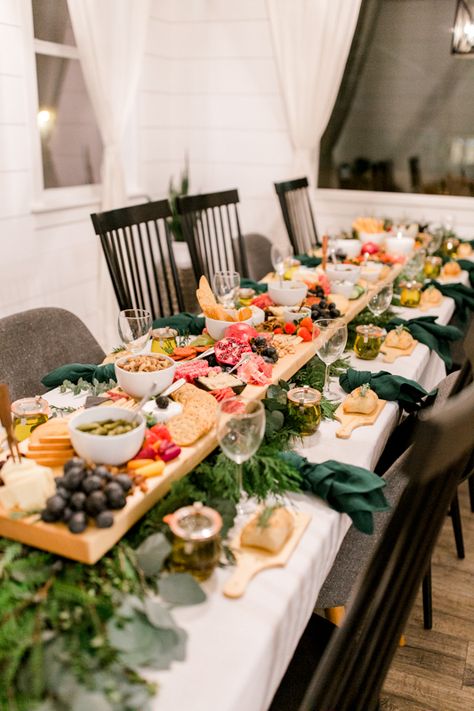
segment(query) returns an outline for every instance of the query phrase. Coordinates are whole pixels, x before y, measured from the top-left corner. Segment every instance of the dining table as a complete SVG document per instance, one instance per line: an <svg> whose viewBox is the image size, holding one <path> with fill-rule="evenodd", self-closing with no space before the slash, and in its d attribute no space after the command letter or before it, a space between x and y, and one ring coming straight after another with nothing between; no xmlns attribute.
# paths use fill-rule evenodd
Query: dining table
<svg viewBox="0 0 474 711"><path fill-rule="evenodd" d="M172 670L149 675L161 685L154 708L166 711L177 708L187 708L191 701L194 711L241 711L265 711L270 703L312 612L319 592L330 570L351 523L349 516L337 512L320 499L310 494L292 494L288 498L297 509L311 515L310 523L297 548L284 568L269 570L252 581L243 597L237 600L226 599L221 592L229 572L221 568L207 585L208 599L200 608L175 609L176 619L189 633L186 664L172 666ZM336 438L337 422L324 419L316 433L295 446L296 451L313 463L332 459L372 469L376 464L390 435L400 419L400 409L397 403L388 401L375 424L370 427L360 427L346 440ZM415 380L428 389L435 387L446 374L444 363L438 355L420 342L409 357L398 358L394 363L384 363L380 354L375 361L363 361L350 354L351 367L375 371L383 370ZM452 299L445 297L439 307L423 312L416 309L395 307L396 314L405 319L426 315L437 315L437 323L448 324L456 308ZM341 400L345 394L340 387ZM466 274L461 277L466 284Z"/></svg>
<svg viewBox="0 0 474 711"><path fill-rule="evenodd" d="M311 494L287 495L288 504L296 510L310 514L310 523L285 567L267 570L253 579L242 597L230 600L221 592L233 568L218 568L212 578L202 584L208 598L201 604L190 607L175 607L172 613L176 621L187 633L186 660L173 663L168 671L143 670L145 677L158 684L158 693L151 702L152 711L172 711L190 709L199 711L266 711L270 703L314 608L315 602L351 523L349 516L334 510L323 500ZM400 421L401 413L397 402L387 402L374 425L355 429L349 440L339 439L334 435L340 423L329 420L322 421L317 432L295 443L294 449L311 462L323 462L328 458L373 470L385 446L388 438ZM372 361L358 359L353 352L349 354L351 368L376 372L382 370L414 380L428 390L434 388L446 374L444 361L426 346L418 342L411 355L398 358L392 363L384 362L382 354ZM410 308L394 307L396 314L404 319L433 314L439 324L448 324L455 310L455 302L445 296L439 305L426 311ZM61 407L72 404L79 406L81 396L60 393L57 387L44 396L51 404ZM346 395L338 383L333 383L335 398L341 399ZM468 285L468 274L464 271L458 281Z"/></svg>

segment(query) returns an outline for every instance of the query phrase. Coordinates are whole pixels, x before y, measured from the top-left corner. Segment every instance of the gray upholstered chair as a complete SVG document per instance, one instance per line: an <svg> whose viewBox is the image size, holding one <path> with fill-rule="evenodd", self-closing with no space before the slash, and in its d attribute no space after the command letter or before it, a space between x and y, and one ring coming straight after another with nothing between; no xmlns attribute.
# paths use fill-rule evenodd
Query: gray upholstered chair
<svg viewBox="0 0 474 711"><path fill-rule="evenodd" d="M38 308L7 316L0 320L0 381L8 384L12 401L18 398L44 393L45 389L40 380L48 372L57 367L66 363L75 362L98 364L102 361L105 355L99 344L83 322L75 314L60 308Z"/></svg>
<svg viewBox="0 0 474 711"><path fill-rule="evenodd" d="M272 244L270 240L263 235L256 233L251 233L243 235L244 246L247 257L247 262L249 278L257 282L268 273L274 269L271 260L271 252Z"/></svg>

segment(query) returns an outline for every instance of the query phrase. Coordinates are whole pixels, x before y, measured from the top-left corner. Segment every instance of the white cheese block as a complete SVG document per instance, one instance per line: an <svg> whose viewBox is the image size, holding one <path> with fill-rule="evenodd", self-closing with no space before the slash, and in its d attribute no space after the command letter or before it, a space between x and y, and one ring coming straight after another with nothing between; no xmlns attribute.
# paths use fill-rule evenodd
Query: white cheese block
<svg viewBox="0 0 474 711"><path fill-rule="evenodd" d="M6 486L25 477L34 474L49 474L53 480L54 478L52 471L49 467L45 467L38 464L34 460L22 458L19 463L9 459L5 464L0 471L0 476Z"/></svg>
<svg viewBox="0 0 474 711"><path fill-rule="evenodd" d="M9 511L13 509L18 509L24 512L28 512L39 511L45 507L47 499L54 494L56 489L53 475L51 471L47 468L41 467L46 471L40 472L35 471L29 475L25 475L6 485L0 487L0 503L5 510Z"/></svg>

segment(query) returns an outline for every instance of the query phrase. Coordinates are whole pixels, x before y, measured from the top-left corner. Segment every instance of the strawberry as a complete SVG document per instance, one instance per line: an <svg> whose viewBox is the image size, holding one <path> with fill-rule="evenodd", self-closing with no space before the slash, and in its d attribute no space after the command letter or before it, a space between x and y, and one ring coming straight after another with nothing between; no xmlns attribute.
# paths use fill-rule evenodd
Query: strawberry
<svg viewBox="0 0 474 711"><path fill-rule="evenodd" d="M275 327L273 331L274 334L281 334L283 333L283 329L280 327Z"/></svg>
<svg viewBox="0 0 474 711"><path fill-rule="evenodd" d="M296 327L294 323L290 322L286 323L285 322L284 329L285 333L289 335L293 335L296 331Z"/></svg>
<svg viewBox="0 0 474 711"><path fill-rule="evenodd" d="M306 327L302 326L297 330L297 335L302 338L303 341L311 341L312 339L311 331L309 331Z"/></svg>
<svg viewBox="0 0 474 711"><path fill-rule="evenodd" d="M299 324L300 326L305 328L311 332L313 327L313 323L311 317L307 316L301 320Z"/></svg>

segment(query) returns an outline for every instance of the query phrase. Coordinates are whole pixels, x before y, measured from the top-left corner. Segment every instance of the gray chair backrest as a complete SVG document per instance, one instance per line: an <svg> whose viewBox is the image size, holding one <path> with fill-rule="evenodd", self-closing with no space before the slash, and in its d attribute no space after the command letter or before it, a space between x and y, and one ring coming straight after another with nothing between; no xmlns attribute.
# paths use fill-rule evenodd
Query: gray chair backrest
<svg viewBox="0 0 474 711"><path fill-rule="evenodd" d="M243 238L247 260L249 278L255 281L258 281L271 271L273 271L273 267L271 259L271 252L272 244L270 240L262 234L256 233L243 234Z"/></svg>
<svg viewBox="0 0 474 711"><path fill-rule="evenodd" d="M82 321L75 314L60 308L48 308L44 307L21 312L0 319L0 381L8 384L12 401L18 398L44 393L46 389L41 384L41 378L54 368L67 363L76 362L99 364L105 355L100 345Z"/></svg>

